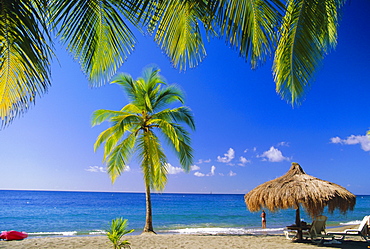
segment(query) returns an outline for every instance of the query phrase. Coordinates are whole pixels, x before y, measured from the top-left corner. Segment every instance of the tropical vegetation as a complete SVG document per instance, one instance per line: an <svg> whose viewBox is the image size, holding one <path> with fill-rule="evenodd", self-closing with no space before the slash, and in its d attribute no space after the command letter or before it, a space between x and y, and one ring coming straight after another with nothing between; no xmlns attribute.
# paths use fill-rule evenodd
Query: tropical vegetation
<svg viewBox="0 0 370 249"><path fill-rule="evenodd" d="M128 224L128 220L121 217L114 219L111 222L110 227L107 231L107 235L109 240L113 243L113 248L115 249L126 248L130 248L130 242L127 240L122 240L123 236L134 231L134 229L128 230L127 229Z"/></svg>
<svg viewBox="0 0 370 249"><path fill-rule="evenodd" d="M35 99L46 92L51 83L51 72L50 67L54 49L52 35L56 36L80 64L92 85L97 86L109 81L133 50L137 40L133 30L153 35L155 41L169 58L175 67L181 70L198 65L206 57L205 38L218 37L224 39L226 44L238 51L239 55L251 63L252 68L256 68L268 59L273 57L273 72L277 92L294 105L299 102L313 77L316 70L326 54L336 45L339 13L346 0L120 0L14 0L0 2L0 117L2 125L6 125L12 120L23 113L34 103Z"/></svg>
<svg viewBox="0 0 370 249"><path fill-rule="evenodd" d="M112 125L99 135L94 145L95 152L104 142L104 154L103 161L107 166L107 170L113 182L126 168L131 157L135 155L143 173L146 195L146 220L143 232L154 232L152 222L151 190L163 190L167 181L168 161L164 149L161 144L160 137L166 140L169 147L173 149L185 172L189 171L193 158L190 144L191 140L188 131L181 125L184 124L194 130L195 128L193 116L191 111L187 106L173 107L177 103L184 104L184 97L182 91L175 85L167 85L159 73L159 69L153 68L144 69L144 75L135 80L128 74L119 74L112 83L120 85L125 91L130 102L119 111L107 110L98 110L93 113L92 126L100 124L106 120Z"/></svg>

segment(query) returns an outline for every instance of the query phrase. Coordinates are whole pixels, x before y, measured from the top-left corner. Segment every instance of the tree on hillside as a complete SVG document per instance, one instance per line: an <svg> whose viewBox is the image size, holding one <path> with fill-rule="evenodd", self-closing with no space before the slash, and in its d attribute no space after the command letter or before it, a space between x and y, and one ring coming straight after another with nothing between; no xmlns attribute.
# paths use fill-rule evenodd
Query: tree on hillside
<svg viewBox="0 0 370 249"><path fill-rule="evenodd" d="M83 71L87 76L92 85L97 86L109 81L133 50L137 41L130 27L153 35L154 39L176 67L183 71L188 67L195 67L205 58L206 50L203 41L205 37L223 37L227 45L237 50L241 56L251 63L252 68L256 68L268 58L273 58L273 72L277 92L293 104L298 103L312 78L316 69L330 49L336 46L339 11L347 0L122 0L14 0L0 2L0 117L2 125L7 125L12 119L25 112L37 97L46 92L50 84L50 63L53 53L53 43L50 37L53 31L79 62Z"/></svg>
<svg viewBox="0 0 370 249"><path fill-rule="evenodd" d="M106 121L110 122L112 126L101 133L97 139L93 149L97 150L104 142L104 156L103 160L107 166L107 170L113 182L124 171L131 156L136 155L143 173L146 193L146 220L143 232L154 232L152 222L151 189L159 190L163 190L167 181L167 159L158 136L159 134L166 139L168 143L174 150L184 171L189 171L193 160L192 151L189 134L181 124L185 124L192 129L195 129L193 117L191 110L185 106L176 107L171 109L167 107L176 102L184 103L183 94L181 90L174 85L167 85L159 73L159 69L149 68L144 71L144 76L134 81L130 75L124 74L119 74L112 83L122 86L128 97L130 103L124 106L120 111L106 110L98 110L93 113L92 124L94 126Z"/></svg>

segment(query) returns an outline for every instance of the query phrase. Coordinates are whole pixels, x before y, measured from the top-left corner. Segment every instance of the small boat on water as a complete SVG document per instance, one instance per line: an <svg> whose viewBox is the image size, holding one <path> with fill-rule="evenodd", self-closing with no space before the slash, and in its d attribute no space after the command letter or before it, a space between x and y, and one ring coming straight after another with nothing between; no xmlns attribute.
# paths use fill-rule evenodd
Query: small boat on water
<svg viewBox="0 0 370 249"><path fill-rule="evenodd" d="M22 240L28 237L28 234L24 232L12 231L3 231L0 235L0 239L7 240Z"/></svg>

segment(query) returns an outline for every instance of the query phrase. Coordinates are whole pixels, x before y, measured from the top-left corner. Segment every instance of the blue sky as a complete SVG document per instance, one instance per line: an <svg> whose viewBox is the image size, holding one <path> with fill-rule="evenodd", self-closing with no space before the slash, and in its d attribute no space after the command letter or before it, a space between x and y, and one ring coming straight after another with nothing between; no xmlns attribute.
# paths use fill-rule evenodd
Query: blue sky
<svg viewBox="0 0 370 249"><path fill-rule="evenodd" d="M141 75L142 69L149 64L157 64L168 83L177 83L186 92L186 105L193 110L197 129L192 134L192 145L194 149L194 165L191 172L186 174L180 170L178 162L172 151L168 150L169 168L168 183L164 192L221 193L245 193L262 183L282 175L290 168L291 162L298 162L308 174L342 185L355 194L370 194L370 166L370 141L365 133L370 127L370 67L368 62L370 33L369 24L370 0L355 0L345 6L343 17L340 23L338 45L325 59L309 89L301 106L293 108L276 93L271 71L271 60L255 71L221 40L215 39L206 44L208 57L196 68L181 73L173 67L150 37L139 37L139 45L118 72L128 72L135 78ZM57 59L52 67L52 88L22 117L17 119L8 127L0 131L0 189L86 190L91 191L145 191L139 166L133 160L129 165L130 170L126 172L112 185L102 162L102 149L94 154L93 145L98 134L107 128L108 124L92 127L90 123L92 112L98 109L118 110L128 102L118 85L108 85L92 89L77 63L58 45Z"/></svg>

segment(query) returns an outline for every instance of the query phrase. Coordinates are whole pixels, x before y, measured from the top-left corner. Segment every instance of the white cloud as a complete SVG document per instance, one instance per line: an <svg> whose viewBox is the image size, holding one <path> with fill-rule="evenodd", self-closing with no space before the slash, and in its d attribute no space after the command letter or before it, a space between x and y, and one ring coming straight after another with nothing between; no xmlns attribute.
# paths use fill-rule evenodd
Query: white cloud
<svg viewBox="0 0 370 249"><path fill-rule="evenodd" d="M206 163L210 163L211 161L211 159L203 160L204 159L199 159L197 163L198 164Z"/></svg>
<svg viewBox="0 0 370 249"><path fill-rule="evenodd" d="M211 169L209 173L205 174L202 173L198 171L193 174L198 177L210 176L214 176L215 174L216 167L215 166L211 166Z"/></svg>
<svg viewBox="0 0 370 249"><path fill-rule="evenodd" d="M98 166L89 166L89 167L88 169L84 169L87 171L96 173L97 172L101 172L106 173L106 169L104 167Z"/></svg>
<svg viewBox="0 0 370 249"><path fill-rule="evenodd" d="M237 174L230 170L230 173L229 171L228 176L233 176L237 175Z"/></svg>
<svg viewBox="0 0 370 249"><path fill-rule="evenodd" d="M211 170L212 175L214 175L214 173L216 168L217 167L213 166L212 165Z"/></svg>
<svg viewBox="0 0 370 249"><path fill-rule="evenodd" d="M227 163L229 163L235 156L235 151L231 148L226 152L228 153L224 154L224 157L218 156L217 159L218 162Z"/></svg>
<svg viewBox="0 0 370 249"><path fill-rule="evenodd" d="M338 143L348 145L360 144L363 151L370 151L370 136L364 135L360 135L354 136L356 135L352 135L348 137L346 138L348 139L342 139L338 137L335 137L331 138L331 143Z"/></svg>
<svg viewBox="0 0 370 249"><path fill-rule="evenodd" d="M124 168L124 172L128 172L132 170L131 169L129 165L126 165L125 170Z"/></svg>
<svg viewBox="0 0 370 249"><path fill-rule="evenodd" d="M200 168L200 167L196 165L192 165L191 167L191 171L199 170Z"/></svg>
<svg viewBox="0 0 370 249"><path fill-rule="evenodd" d="M240 163L237 165L241 166L245 166L246 163L250 163L251 161L242 156L239 158Z"/></svg>
<svg viewBox="0 0 370 249"><path fill-rule="evenodd" d="M268 151L266 151L261 155L260 155L256 157L261 157L265 159L263 160L267 160L271 162L280 162L286 160L290 161L289 160L289 158L283 156L281 151L277 149L272 146Z"/></svg>
<svg viewBox="0 0 370 249"><path fill-rule="evenodd" d="M285 141L278 143L278 146L282 146L289 147L289 143L287 142L283 142Z"/></svg>
<svg viewBox="0 0 370 249"><path fill-rule="evenodd" d="M166 165L168 173L169 174L178 174L184 172L182 168L180 167L175 167L168 163Z"/></svg>
<svg viewBox="0 0 370 249"><path fill-rule="evenodd" d="M197 171L197 172L194 173L195 176L199 177L203 177L206 175L202 173Z"/></svg>
<svg viewBox="0 0 370 249"><path fill-rule="evenodd" d="M211 166L211 171L206 175L209 176L214 176L216 168L215 166Z"/></svg>
<svg viewBox="0 0 370 249"><path fill-rule="evenodd" d="M331 143L341 143L341 139L338 137L335 137L331 138Z"/></svg>

